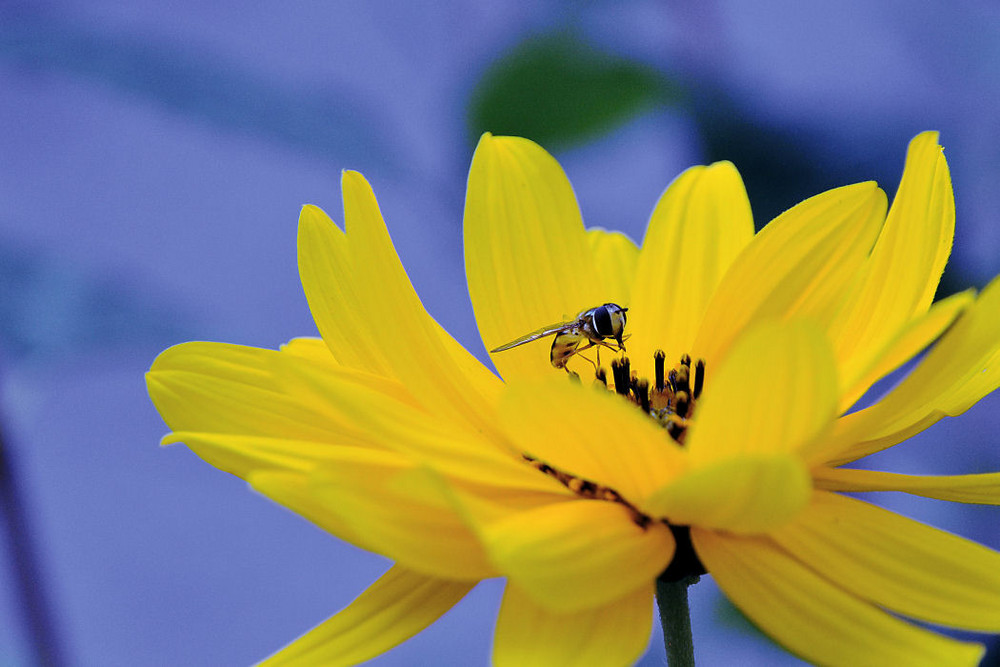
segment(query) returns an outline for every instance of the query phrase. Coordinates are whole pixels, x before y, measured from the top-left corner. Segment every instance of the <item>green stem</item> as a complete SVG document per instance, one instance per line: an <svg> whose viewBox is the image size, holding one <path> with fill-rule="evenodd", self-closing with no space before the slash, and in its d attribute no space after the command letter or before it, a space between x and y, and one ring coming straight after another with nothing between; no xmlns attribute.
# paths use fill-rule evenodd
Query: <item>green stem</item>
<svg viewBox="0 0 1000 667"><path fill-rule="evenodd" d="M663 633L667 659L669 667L694 667L695 663L688 599L688 587L700 579L696 575L673 582L657 580L656 589L656 599Z"/></svg>

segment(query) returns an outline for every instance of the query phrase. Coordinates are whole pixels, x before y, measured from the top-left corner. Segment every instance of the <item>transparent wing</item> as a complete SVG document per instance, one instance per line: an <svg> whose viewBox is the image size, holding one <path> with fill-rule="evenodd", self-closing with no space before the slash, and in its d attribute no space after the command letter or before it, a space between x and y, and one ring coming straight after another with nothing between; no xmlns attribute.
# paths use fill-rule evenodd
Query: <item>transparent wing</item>
<svg viewBox="0 0 1000 667"><path fill-rule="evenodd" d="M575 320L567 322L564 322L547 326L519 337L516 339L489 351L491 354L507 350L512 348L565 330L576 324Z"/></svg>

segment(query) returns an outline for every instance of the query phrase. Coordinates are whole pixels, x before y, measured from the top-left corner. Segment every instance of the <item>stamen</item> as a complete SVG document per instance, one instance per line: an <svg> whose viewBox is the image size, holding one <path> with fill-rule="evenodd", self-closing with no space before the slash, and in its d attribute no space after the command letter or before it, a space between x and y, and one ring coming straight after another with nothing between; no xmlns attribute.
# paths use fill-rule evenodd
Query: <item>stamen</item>
<svg viewBox="0 0 1000 667"><path fill-rule="evenodd" d="M635 387L637 399L638 399L640 406L644 413L649 413L651 405L650 403L649 388L649 384L647 380L643 379L637 382Z"/></svg>
<svg viewBox="0 0 1000 667"><path fill-rule="evenodd" d="M655 388L657 392L663 392L665 387L664 380L665 354L664 350L656 350L654 354L655 378Z"/></svg>
<svg viewBox="0 0 1000 667"><path fill-rule="evenodd" d="M700 358L693 366L690 354L683 354L675 367L666 372L665 353L657 349L654 353L654 383L632 371L630 359L623 355L611 361L611 374L613 378L615 392L635 405L664 429L677 444L683 445L688 427L695 412L695 403L703 392L706 373L706 362ZM595 371L595 379L608 388L608 377L603 367ZM567 482L572 476L566 476Z"/></svg>
<svg viewBox="0 0 1000 667"><path fill-rule="evenodd" d="M704 384L706 363L704 359L699 359L696 364L695 369L695 382L693 392L693 396L696 400L700 397Z"/></svg>
<svg viewBox="0 0 1000 667"><path fill-rule="evenodd" d="M629 382L628 365L625 360L616 359L611 362L612 374L614 380L615 390L619 395L627 395L629 391Z"/></svg>
<svg viewBox="0 0 1000 667"><path fill-rule="evenodd" d="M686 426L682 425L676 421L671 420L667 426L667 433L679 444L683 444L685 433L686 435Z"/></svg>
<svg viewBox="0 0 1000 667"><path fill-rule="evenodd" d="M680 417L685 418L688 416L689 400L689 394L685 391L678 391L675 397L674 413Z"/></svg>
<svg viewBox="0 0 1000 667"><path fill-rule="evenodd" d="M690 366L682 365L677 369L676 378L676 387L675 391L680 392L685 392L690 394Z"/></svg>

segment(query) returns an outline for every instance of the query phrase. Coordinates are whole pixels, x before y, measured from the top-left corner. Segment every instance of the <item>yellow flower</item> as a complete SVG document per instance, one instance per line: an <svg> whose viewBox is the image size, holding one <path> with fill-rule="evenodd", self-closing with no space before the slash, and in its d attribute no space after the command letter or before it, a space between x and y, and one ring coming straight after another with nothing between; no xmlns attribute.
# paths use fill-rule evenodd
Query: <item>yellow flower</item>
<svg viewBox="0 0 1000 667"><path fill-rule="evenodd" d="M150 395L172 431L165 443L182 441L213 465L247 479L253 487L343 539L391 558L397 563L351 605L273 657L273 662L350 664L372 658L425 628L484 577L508 578L493 645L496 664L628 664L642 653L650 635L654 582L669 565L668 577L707 570L730 599L769 636L806 660L827 664L976 664L983 647L941 636L899 618L988 632L1000 632L1000 554L839 492L893 490L961 502L1000 504L1000 474L921 477L839 467L897 443L946 416L958 415L1000 384L1000 283L931 303L953 240L954 210L949 172L935 133L924 133L911 142L900 190L886 216L886 195L871 182L820 193L783 214L755 235L743 181L729 162L692 168L676 179L656 205L641 250L622 234L584 229L569 182L553 158L526 139L484 136L472 161L465 214L466 269L474 312L487 349L605 302L628 307L624 354L603 350L602 370L616 360L606 384L594 380L595 349L569 358L580 382L548 364L548 338L492 354L499 378L459 345L425 312L394 251L371 188L357 172L343 174L344 232L316 207L303 208L299 231L300 276L322 339L295 339L277 351L209 343L187 343L163 352L147 376ZM868 408L850 411L869 386L935 343L899 386Z"/></svg>

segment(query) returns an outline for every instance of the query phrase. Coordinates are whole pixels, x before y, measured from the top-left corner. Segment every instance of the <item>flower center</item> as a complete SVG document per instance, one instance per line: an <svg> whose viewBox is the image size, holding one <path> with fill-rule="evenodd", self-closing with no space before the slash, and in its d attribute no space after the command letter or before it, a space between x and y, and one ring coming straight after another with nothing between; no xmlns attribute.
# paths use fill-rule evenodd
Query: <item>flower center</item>
<svg viewBox="0 0 1000 667"><path fill-rule="evenodd" d="M646 378L639 378L632 369L629 358L623 355L610 362L613 385L609 388L607 374L603 366L596 366L595 379L636 406L663 428L677 444L683 446L688 428L692 422L696 404L704 388L706 363L700 358L693 366L690 354L682 355L678 364L667 373L665 365L665 353L658 349L654 355L654 379L652 385ZM693 548L689 526L671 524L667 520L654 518L642 512L613 488L574 475L556 468L524 452L521 457L539 472L553 477L580 497L617 503L627 508L634 523L644 530L655 521L660 521L669 528L674 537L675 553L671 563L658 577L664 581L671 582L705 574L706 570ZM570 372L570 377L579 383L580 379L576 373Z"/></svg>
<svg viewBox="0 0 1000 667"><path fill-rule="evenodd" d="M692 368L692 361L689 354L682 355L679 362L669 373L665 373L665 353L658 349L654 355L654 381L651 385L646 378L639 378L631 368L630 359L624 355L611 362L614 391L636 405L659 424L678 444L683 445L695 409L695 405L703 390L705 375L705 360L699 359ZM596 379L607 386L608 382L606 373L602 367L596 371Z"/></svg>
<svg viewBox="0 0 1000 667"><path fill-rule="evenodd" d="M654 381L652 385L645 379L640 379L631 368L630 359L624 355L612 361L613 391L635 405L664 428L676 444L683 445L688 427L704 385L705 371L705 360L698 360L693 369L690 355L684 354L675 368L665 373L665 353L658 349L654 355ZM556 468L526 453L522 453L522 458L539 472L553 477L576 494L584 498L619 503L627 508L636 524L645 529L654 519L639 510L613 488L574 475ZM596 379L607 387L608 381L604 366L598 366L595 372ZM572 372L571 377L579 382L579 376Z"/></svg>

